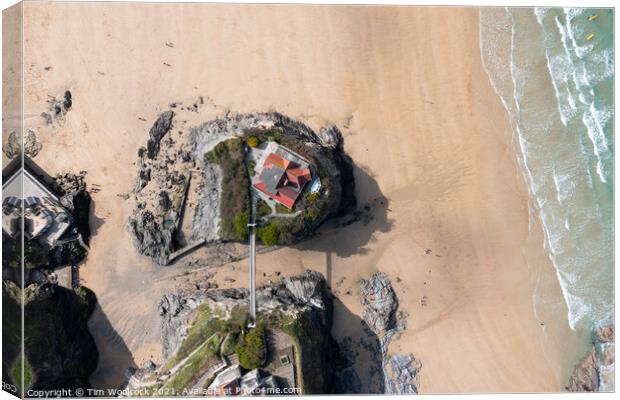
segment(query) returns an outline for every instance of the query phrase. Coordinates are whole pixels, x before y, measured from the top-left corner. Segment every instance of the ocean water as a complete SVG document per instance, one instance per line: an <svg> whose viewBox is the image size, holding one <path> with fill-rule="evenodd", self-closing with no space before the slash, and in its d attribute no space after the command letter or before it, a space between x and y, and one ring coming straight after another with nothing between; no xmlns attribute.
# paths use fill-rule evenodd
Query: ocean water
<svg viewBox="0 0 620 400"><path fill-rule="evenodd" d="M493 86L508 112L513 129L515 150L528 185L532 202L531 217L540 219L545 235L545 245L559 281L568 310L567 320L572 330L590 330L613 323L613 154L614 150L613 101L614 60L613 43L613 13L611 9L539 8L487 8L480 11L480 41L483 63Z"/></svg>

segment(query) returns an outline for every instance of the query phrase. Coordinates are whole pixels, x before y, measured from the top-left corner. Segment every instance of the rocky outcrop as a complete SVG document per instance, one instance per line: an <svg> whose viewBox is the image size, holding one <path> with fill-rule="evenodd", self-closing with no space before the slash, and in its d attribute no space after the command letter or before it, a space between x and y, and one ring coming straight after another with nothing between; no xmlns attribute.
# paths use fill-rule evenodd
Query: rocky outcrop
<svg viewBox="0 0 620 400"><path fill-rule="evenodd" d="M147 166L143 163L141 163L139 170L137 179L133 189L134 193L138 193L150 182L151 178L151 168Z"/></svg>
<svg viewBox="0 0 620 400"><path fill-rule="evenodd" d="M147 210L142 210L129 220L127 227L132 239L135 248L141 254L151 258L160 265L167 265L170 255L174 250L173 242L175 229L175 223L167 221L175 221L169 218L167 219L162 216L157 217L151 212Z"/></svg>
<svg viewBox="0 0 620 400"><path fill-rule="evenodd" d="M388 275L384 273L375 273L367 280L362 280L360 284L360 294L361 304L364 306L363 317L369 327L376 333L385 332L394 328L394 315L398 305L395 293L391 285Z"/></svg>
<svg viewBox="0 0 620 400"><path fill-rule="evenodd" d="M48 101L49 106L48 111L50 112L45 112L41 113L41 117L45 119L47 124L50 126L54 125L55 122L63 122L66 113L71 109L73 104L73 100L72 93L68 90L66 90L63 95L63 97L59 99L50 95Z"/></svg>
<svg viewBox="0 0 620 400"><path fill-rule="evenodd" d="M388 275L382 272L376 272L369 279L360 281L360 301L364 308L362 316L369 329L373 331L378 337L381 356L384 382L384 390L386 394L417 394L416 382L422 363L412 355L388 355L388 348L393 336L405 329L405 314L401 312L397 315L398 301Z"/></svg>
<svg viewBox="0 0 620 400"><path fill-rule="evenodd" d="M569 379L567 390L573 392L581 392L614 391L614 361L615 363L614 325L609 326L597 328L593 333L592 342L592 346L587 355L576 365L572 375Z"/></svg>
<svg viewBox="0 0 620 400"><path fill-rule="evenodd" d="M280 329L294 337L299 346L301 363L300 367L304 393L309 394L329 393L334 391L334 359L338 353L337 346L331 336L333 306L330 292L323 276L318 272L307 270L299 276L284 279L280 282L265 286L257 289L257 297L258 313L262 320L269 321L269 327ZM215 313L225 320L236 309L247 307L249 291L245 289L207 289L183 293L174 293L163 296L159 304L161 319L161 334L164 359L173 356L186 336L193 317L192 311L200 305L206 304ZM279 321L287 321L282 326Z"/></svg>
<svg viewBox="0 0 620 400"><path fill-rule="evenodd" d="M411 355L398 354L390 357L384 368L384 372L386 376L385 383L386 381L385 394L417 394L417 388L414 382L416 381L418 372L421 368L421 362L417 360Z"/></svg>
<svg viewBox="0 0 620 400"><path fill-rule="evenodd" d="M147 157L150 159L154 159L159 152L160 146L160 142L166 133L170 130L172 126L172 122L174 115L173 111L169 110L160 114L152 127L149 132L149 138L147 142Z"/></svg>
<svg viewBox="0 0 620 400"><path fill-rule="evenodd" d="M158 305L159 314L161 318L160 328L161 330L162 354L164 359L168 359L178 347L181 343L187 329L191 312L196 306L197 300L194 298L171 293L163 296Z"/></svg>
<svg viewBox="0 0 620 400"><path fill-rule="evenodd" d="M184 134L184 120L179 120L178 129L171 131L174 117L183 111L177 108L175 112L167 111L161 114L150 130L147 145L138 151L138 169L133 191L135 195L135 208L127 226L138 253L151 257L159 265L167 265L170 254L183 250L177 246L195 246L205 242L211 247L221 242L241 240L242 234L234 235L234 227L248 210L222 210L222 204L249 204L238 196L250 192L244 188L250 183L231 183L231 178L224 175L233 168L223 169L205 158L216 145L228 139L256 134L265 136L260 140L276 140L309 159L321 176L318 196L300 196L298 203L299 212L285 217L271 216L271 221L279 227L278 244L283 245L295 243L311 235L328 218L341 215L355 206L353 169L351 160L343 150L341 132L331 124L317 134L304 124L277 113L233 114L190 128L190 135ZM188 225L176 219L182 215L191 215L191 230L187 231ZM191 189L180 181L179 176L192 179ZM247 173L232 174L235 180L247 175ZM237 163L235 167L247 168L244 163ZM275 132L277 139L268 136ZM192 198L186 204L185 198Z"/></svg>
<svg viewBox="0 0 620 400"><path fill-rule="evenodd" d="M219 237L218 233L220 222L220 212L219 207L222 200L222 191L221 184L222 174L219 166L210 162L204 168L202 172L202 185L199 189L199 198L192 221L192 229L191 240L205 240L208 242L216 241Z"/></svg>
<svg viewBox="0 0 620 400"><path fill-rule="evenodd" d="M319 132L318 137L322 146L327 147L334 149L339 148L342 144L342 134L336 125L330 124L325 127L321 128Z"/></svg>

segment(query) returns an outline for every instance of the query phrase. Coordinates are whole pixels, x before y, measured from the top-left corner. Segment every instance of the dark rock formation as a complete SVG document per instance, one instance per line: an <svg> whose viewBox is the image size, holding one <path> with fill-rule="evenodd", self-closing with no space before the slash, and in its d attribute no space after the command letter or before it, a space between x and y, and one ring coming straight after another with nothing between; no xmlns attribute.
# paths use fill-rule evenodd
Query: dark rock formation
<svg viewBox="0 0 620 400"><path fill-rule="evenodd" d="M169 110L160 114L158 118L155 122L149 133L149 139L147 143L147 157L150 159L154 159L159 152L160 146L160 142L166 133L170 130L172 126L172 122L174 115L173 111Z"/></svg>
<svg viewBox="0 0 620 400"><path fill-rule="evenodd" d="M51 126L56 122L60 122L64 121L64 117L67 112L72 108L73 100L71 92L68 90L66 90L63 95L64 96L60 99L49 95L48 105L49 104L48 112L41 113L41 116L45 119L47 124Z"/></svg>
<svg viewBox="0 0 620 400"><path fill-rule="evenodd" d="M169 210L172 206L172 203L169 196L167 191L163 190L164 191L160 191L158 205L161 212L165 212Z"/></svg>
<svg viewBox="0 0 620 400"><path fill-rule="evenodd" d="M134 193L138 193L150 182L151 178L151 168L146 166L145 164L141 164L136 182L133 189Z"/></svg>
<svg viewBox="0 0 620 400"><path fill-rule="evenodd" d="M388 355L388 346L395 334L405 329L405 313L399 313L401 320L397 321L396 314L398 306L398 301L387 274L380 272L376 272L367 280L362 280L360 284L360 300L364 308L362 316L369 329L376 333L379 338L379 350L382 355L382 371L384 382L384 390L386 394L417 394L416 380L422 364L412 355Z"/></svg>
<svg viewBox="0 0 620 400"><path fill-rule="evenodd" d="M173 244L175 228L174 220L166 219L162 216L157 217L151 212L147 210L140 210L135 216L130 219L127 225L127 229L131 235L134 246L140 254L150 257L160 265L167 265L170 254L174 251L174 244Z"/></svg>
<svg viewBox="0 0 620 400"><path fill-rule="evenodd" d="M386 376L386 381L385 394L417 394L417 389L414 383L417 375L421 367L421 363L411 355L404 355L398 354L389 358L389 360L384 368Z"/></svg>
<svg viewBox="0 0 620 400"><path fill-rule="evenodd" d="M388 276L384 273L374 273L369 280L362 280L360 287L361 292L360 294L361 304L365 307L363 313L363 318L371 329L377 333L386 331L394 328L394 315L398 305L395 294Z"/></svg>
<svg viewBox="0 0 620 400"><path fill-rule="evenodd" d="M613 380L614 358L614 352L615 348L614 341L614 325L598 328L593 332L592 343L592 347L586 356L576 365L572 375L569 379L567 390L573 392L582 392L613 391L613 387L609 387L605 385L606 381Z"/></svg>
<svg viewBox="0 0 620 400"><path fill-rule="evenodd" d="M68 90L66 91L65 91L63 99L63 106L65 110L69 110L72 106L72 95L70 91Z"/></svg>

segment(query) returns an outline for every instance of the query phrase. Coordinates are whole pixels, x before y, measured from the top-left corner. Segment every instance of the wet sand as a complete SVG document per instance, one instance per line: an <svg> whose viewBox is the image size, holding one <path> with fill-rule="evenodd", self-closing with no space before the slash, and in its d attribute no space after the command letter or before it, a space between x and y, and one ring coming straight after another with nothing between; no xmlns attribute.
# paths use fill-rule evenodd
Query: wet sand
<svg viewBox="0 0 620 400"><path fill-rule="evenodd" d="M478 44L478 13L476 9L445 8L310 7L137 4L26 3L25 27L25 114L38 115L47 108L47 94L59 96L68 88L73 92L74 105L61 126L48 129L40 117L27 118L26 124L36 129L44 147L36 161L50 172L88 170L88 182L100 185L101 191L94 194L92 250L81 268L82 280L97 293L101 308L89 322L99 347L105 347L93 383L97 387L117 384L126 365L159 357L156 304L161 294L176 284L166 277L182 273L182 269L162 268L136 255L124 227L133 205L116 194L129 192L134 183L136 152L146 141L148 131L158 112L174 101L191 102L204 95L208 103L195 118L204 122L229 110L240 112L276 110L318 128L331 121L343 129L346 149L356 164L356 194L361 205L370 204L369 219L343 228L327 225L322 235L301 245L258 256L258 272L292 275L308 267L325 273L342 303L332 332L339 339L356 332L341 315L360 312L357 281L377 270L386 271L394 282L401 308L410 314L406 334L391 344L390 351L412 353L423 363L419 387L422 393L520 391L559 391L565 378L563 349L571 344L563 300L543 243L539 225L528 228L528 193L516 163L507 116L482 67ZM227 275L245 285L245 261L221 267L216 278L223 287ZM538 286L545 305L535 313L533 295Z"/></svg>

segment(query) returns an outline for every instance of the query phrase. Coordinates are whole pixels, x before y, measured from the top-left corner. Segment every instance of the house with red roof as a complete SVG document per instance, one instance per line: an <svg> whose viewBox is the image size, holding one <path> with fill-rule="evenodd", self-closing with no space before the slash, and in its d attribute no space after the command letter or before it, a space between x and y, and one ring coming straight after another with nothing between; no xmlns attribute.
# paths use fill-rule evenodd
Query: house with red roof
<svg viewBox="0 0 620 400"><path fill-rule="evenodd" d="M253 186L273 200L292 210L299 196L302 192L306 184L312 180L312 174L310 170L309 163L303 159L282 146L269 147L269 152L263 159L258 176L253 179Z"/></svg>

